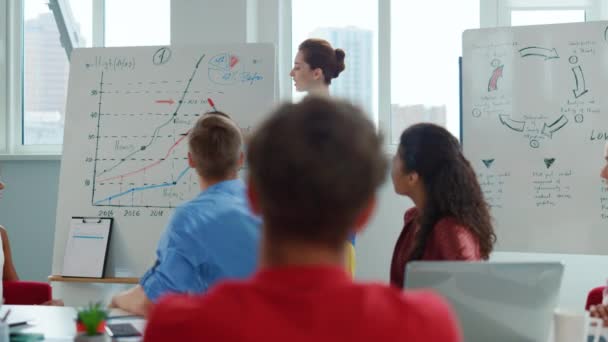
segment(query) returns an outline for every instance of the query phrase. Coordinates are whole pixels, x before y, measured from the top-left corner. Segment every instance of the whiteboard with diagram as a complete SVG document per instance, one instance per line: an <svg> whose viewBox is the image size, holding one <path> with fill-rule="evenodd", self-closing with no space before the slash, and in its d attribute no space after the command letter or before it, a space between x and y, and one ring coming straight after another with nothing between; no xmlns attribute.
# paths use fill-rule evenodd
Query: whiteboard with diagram
<svg viewBox="0 0 608 342"><path fill-rule="evenodd" d="M605 163L603 151L608 135L608 102L605 95L608 88L608 22L583 23L468 30L463 35L462 90L462 136L464 152L476 169L483 192L491 207L498 239L497 249L505 251L603 254L608 253L608 189L598 174Z"/></svg>
<svg viewBox="0 0 608 342"><path fill-rule="evenodd" d="M204 45L75 49L71 57L64 142L61 167L54 247L53 273L60 275L71 216L100 217L113 217L114 221L106 271L106 275L139 277L154 261L156 245L174 208L197 195L200 191L196 173L187 164L188 132L195 122L205 112L217 110L230 114L245 134L253 129L271 110L275 103L275 50L272 44L236 44L232 45Z"/></svg>

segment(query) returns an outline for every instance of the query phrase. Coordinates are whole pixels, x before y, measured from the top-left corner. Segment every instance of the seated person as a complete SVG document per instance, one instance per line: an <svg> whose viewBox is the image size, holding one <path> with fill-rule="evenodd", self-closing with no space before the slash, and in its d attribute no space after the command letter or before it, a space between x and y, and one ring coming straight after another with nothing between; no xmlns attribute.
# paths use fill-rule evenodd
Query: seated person
<svg viewBox="0 0 608 342"><path fill-rule="evenodd" d="M15 281L19 280L19 279L12 261L12 257L7 233L6 228L0 225L0 237L2 245L0 246L3 251L3 262L4 260L2 280L5 281ZM0 182L0 191L5 189L5 184L2 182ZM1 193L0 198L2 198Z"/></svg>
<svg viewBox="0 0 608 342"><path fill-rule="evenodd" d="M385 177L387 162L384 156L381 140L372 124L359 109L349 104L322 98L306 98L301 103L282 105L254 134L248 146L248 196L251 209L263 217L260 269L251 279L244 281L229 281L217 286L204 296L179 295L166 297L152 308L144 337L145 341L311 341L320 342L351 341L440 341L447 342L460 341L460 334L453 313L440 297L425 291L403 291L387 285L356 283L344 269L345 244L349 235L363 229L373 212L376 202L375 193Z"/></svg>
<svg viewBox="0 0 608 342"><path fill-rule="evenodd" d="M2 282L20 281L15 267L13 263L11 250L10 243L8 235L6 228L0 225L0 236L2 252L2 256L0 256L0 259L3 259L2 276ZM65 305L61 299L52 299L40 304L42 305L59 306ZM6 187L4 183L0 182L0 190L2 190Z"/></svg>
<svg viewBox="0 0 608 342"><path fill-rule="evenodd" d="M0 237L2 245L4 265L3 266L3 270L2 281L15 281L19 280L17 273L12 260L12 256L11 252L10 245L6 228L0 225ZM4 190L6 185L2 182L0 182L0 190Z"/></svg>
<svg viewBox="0 0 608 342"><path fill-rule="evenodd" d="M157 251L157 260L154 266L145 273L137 286L115 296L110 305L136 314L146 315L151 304L167 293L203 293L220 280L227 278L246 278L256 269L261 220L251 213L246 202L244 184L238 177L238 172L244 161L240 129L236 125L225 113L213 112L201 117L189 134L189 144L188 161L190 166L195 169L198 175L201 192L196 198L176 208L159 243Z"/></svg>
<svg viewBox="0 0 608 342"><path fill-rule="evenodd" d="M404 225L394 249L390 272L390 280L393 287L402 288L404 284L405 265L411 260L433 260L437 261L458 260L476 261L488 259L493 247L495 239L489 208L484 198L474 170L462 153L461 146L456 138L443 127L429 123L421 123L410 126L402 133L398 149L393 159L392 178L394 189L397 194L409 197L413 201L414 207L407 210L404 216Z"/></svg>
<svg viewBox="0 0 608 342"><path fill-rule="evenodd" d="M2 244L3 253L4 261L2 281L18 281L19 278L13 263L12 258L11 248L6 229L2 226L0 226L0 236Z"/></svg>

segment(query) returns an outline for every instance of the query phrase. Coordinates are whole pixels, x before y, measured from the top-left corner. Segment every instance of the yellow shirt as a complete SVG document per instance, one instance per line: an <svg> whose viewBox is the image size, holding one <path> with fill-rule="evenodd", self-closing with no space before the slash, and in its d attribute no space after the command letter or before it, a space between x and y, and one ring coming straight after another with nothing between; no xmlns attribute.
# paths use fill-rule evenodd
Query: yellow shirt
<svg viewBox="0 0 608 342"><path fill-rule="evenodd" d="M354 279L356 266L355 249L351 242L349 240L346 244L345 267L347 272L350 273Z"/></svg>

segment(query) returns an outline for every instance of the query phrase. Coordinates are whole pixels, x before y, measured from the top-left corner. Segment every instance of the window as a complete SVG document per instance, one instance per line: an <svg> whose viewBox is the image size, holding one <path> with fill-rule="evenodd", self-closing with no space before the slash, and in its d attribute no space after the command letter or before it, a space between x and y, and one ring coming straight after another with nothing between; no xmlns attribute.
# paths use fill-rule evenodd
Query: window
<svg viewBox="0 0 608 342"><path fill-rule="evenodd" d="M7 126L8 100L9 93L8 88L8 83L9 71L7 65L8 57L8 30L0 30L0 152L5 151L9 139ZM0 25L6 28L9 28L8 19L9 6L6 0L0 0Z"/></svg>
<svg viewBox="0 0 608 342"><path fill-rule="evenodd" d="M592 21L605 20L608 16L608 2L604 0L495 0L491 1L481 1L482 13L482 24L486 20L484 27L495 26L511 26L551 24ZM496 20L494 24L486 19L493 16ZM489 11L483 11L484 7Z"/></svg>
<svg viewBox="0 0 608 342"><path fill-rule="evenodd" d="M69 69L69 64L66 52L60 42L60 32L53 12L49 9L48 0L28 0L23 2L23 58L22 91L23 97L22 106L22 131L21 144L26 145L57 145L62 143L66 94ZM71 3L64 9L66 18L80 18L72 28L76 30L80 46L91 46L92 40L92 2L79 0ZM74 9L68 13L70 7Z"/></svg>
<svg viewBox="0 0 608 342"><path fill-rule="evenodd" d="M420 122L431 122L444 126L458 138L460 129L459 74L458 60L461 55L462 37L463 30L478 28L480 21L480 0L440 0L410 1L392 0L391 5L391 96L390 129L390 142L398 145L401 132L412 124Z"/></svg>
<svg viewBox="0 0 608 342"><path fill-rule="evenodd" d="M61 43L67 41L72 48L98 46L166 45L170 43L170 0L148 1L132 0L0 0L0 23L10 29L0 32L0 101L0 124L1 136L6 138L0 142L0 153L19 154L44 153L59 153L62 143L69 65L66 49ZM133 14L141 12L142 8L146 8L146 15L137 20L137 25L133 25Z"/></svg>
<svg viewBox="0 0 608 342"><path fill-rule="evenodd" d="M105 46L135 46L158 45L170 45L170 0L105 0Z"/></svg>
<svg viewBox="0 0 608 342"><path fill-rule="evenodd" d="M513 10L511 13L511 26L534 25L562 23L585 22L585 10Z"/></svg>
<svg viewBox="0 0 608 342"><path fill-rule="evenodd" d="M299 44L307 38L320 38L328 40L334 48L342 48L346 55L345 59L346 69L331 83L330 92L332 96L347 98L354 103L359 105L375 119L377 112L377 68L378 0L360 0L356 1L348 0L292 0L292 59L297 52ZM296 101L305 94L296 93L294 88L292 92Z"/></svg>
<svg viewBox="0 0 608 342"><path fill-rule="evenodd" d="M422 1L388 0L265 0L247 3L247 11L260 12L246 18L253 19L251 36L278 43L281 72L278 79L290 81L286 65L291 65L299 43L312 36L323 38L346 51L346 69L332 84L330 91L333 96L346 97L361 105L380 123L389 144L396 144L403 129L415 122L430 121L444 125L457 137L460 129L459 112L458 58L461 54L461 39L463 30L481 27L539 24L608 19L608 0L430 0ZM53 12L49 10L48 4L61 3L66 9L61 16L76 30L80 46L114 46L165 45L170 43L170 0L0 0L0 25L10 29L0 31L0 153L20 154L58 152L62 141L68 59L59 42L59 29ZM280 92L285 96L292 85L281 81ZM293 92L295 101L303 95Z"/></svg>

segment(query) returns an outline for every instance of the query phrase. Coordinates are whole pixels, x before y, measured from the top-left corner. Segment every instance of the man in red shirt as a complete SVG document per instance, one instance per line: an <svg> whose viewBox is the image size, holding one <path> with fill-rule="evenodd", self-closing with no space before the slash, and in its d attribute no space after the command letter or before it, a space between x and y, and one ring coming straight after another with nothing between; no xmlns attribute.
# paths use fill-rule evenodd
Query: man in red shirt
<svg viewBox="0 0 608 342"><path fill-rule="evenodd" d="M449 342L462 340L453 314L443 299L429 292L401 291L386 285L354 283L343 267L345 242L350 234L360 232L369 220L376 203L375 192L385 178L387 162L382 149L382 143L373 125L360 110L349 104L324 98L308 97L298 104L283 104L255 133L248 146L248 196L252 210L263 217L261 264L257 273L249 281L229 282L219 285L204 296L169 296L162 300L151 310L144 341L332 341L436 341Z"/></svg>

